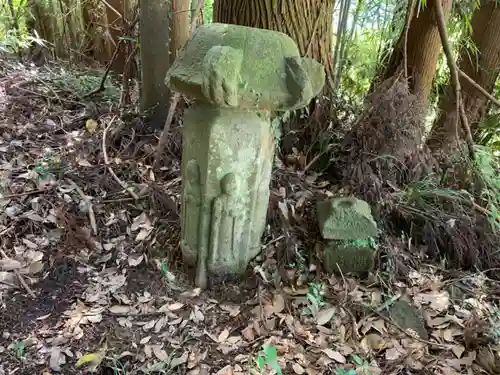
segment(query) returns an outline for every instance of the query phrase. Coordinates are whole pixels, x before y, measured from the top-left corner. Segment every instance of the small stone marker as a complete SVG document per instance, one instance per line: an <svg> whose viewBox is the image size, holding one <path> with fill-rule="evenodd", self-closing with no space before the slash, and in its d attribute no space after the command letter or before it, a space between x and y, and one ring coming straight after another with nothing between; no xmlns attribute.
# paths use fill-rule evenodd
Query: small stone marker
<svg viewBox="0 0 500 375"><path fill-rule="evenodd" d="M395 322L399 327L412 332L416 333L421 339L428 340L428 333L425 326L425 322L421 312L417 307L403 300L396 300L388 309L388 313L386 312L389 318Z"/></svg>
<svg viewBox="0 0 500 375"><path fill-rule="evenodd" d="M275 145L271 127L271 111L303 108L321 91L325 81L324 66L311 59L301 57L294 41L285 34L273 31L226 24L213 23L200 26L179 54L166 76L165 83L172 89L197 100L184 115L182 167L181 249L185 263L196 265L196 285L206 289L209 276L217 276L223 279L232 275L242 275L249 262L261 249L261 238L265 228L271 174Z"/></svg>
<svg viewBox="0 0 500 375"><path fill-rule="evenodd" d="M345 240L365 239L378 236L378 231L377 226L371 214L371 209L367 202L353 197L347 197L343 198L337 198L317 203L317 216L322 236L326 239Z"/></svg>
<svg viewBox="0 0 500 375"><path fill-rule="evenodd" d="M323 264L326 271L332 273L339 273L339 267L342 273L348 273L363 274L374 269L375 257L376 252L372 249L368 247L342 246L331 240L325 247L324 252Z"/></svg>
<svg viewBox="0 0 500 375"><path fill-rule="evenodd" d="M375 263L375 257L376 251L369 246L367 240L378 235L378 228L371 214L371 209L367 202L353 197L341 197L318 202L317 207L317 216L321 233L324 239L329 240L324 248L323 259L325 270L332 273L338 273L340 268L341 273L350 273L363 274L372 270ZM356 240L366 240L366 245L356 245Z"/></svg>

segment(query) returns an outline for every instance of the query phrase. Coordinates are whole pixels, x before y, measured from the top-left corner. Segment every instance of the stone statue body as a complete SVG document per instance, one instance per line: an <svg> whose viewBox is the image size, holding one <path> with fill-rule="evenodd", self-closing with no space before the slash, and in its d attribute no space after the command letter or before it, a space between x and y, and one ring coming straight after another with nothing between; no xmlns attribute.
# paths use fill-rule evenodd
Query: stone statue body
<svg viewBox="0 0 500 375"><path fill-rule="evenodd" d="M196 284L203 288L207 287L209 274L226 275L242 274L251 259L260 252L262 235L265 228L272 166L274 154L274 142L270 119L272 111L294 109L306 106L321 90L325 81L323 66L311 59L301 57L294 41L283 33L240 26L214 23L200 26L181 52L167 74L165 81L170 88L197 99L184 116L182 157L184 210L182 216L182 233L183 255L186 262L197 266ZM195 173L187 171L193 168L191 160L196 160L199 171L199 196L193 182Z"/></svg>
<svg viewBox="0 0 500 375"><path fill-rule="evenodd" d="M210 261L214 264L222 259L227 261L221 263L230 263L237 259L240 246L241 235L240 231L241 225L241 212L238 212L235 202L235 192L237 188L236 179L234 173L228 173L223 178L221 182L221 194L214 200L212 213L211 228Z"/></svg>
<svg viewBox="0 0 500 375"><path fill-rule="evenodd" d="M198 246L199 221L201 205L201 197L200 174L198 163L193 159L188 161L185 170L185 183L183 199L183 204L181 210L182 222L186 224L181 228L181 247L184 257L189 257L196 260L196 253Z"/></svg>
<svg viewBox="0 0 500 375"><path fill-rule="evenodd" d="M274 144L267 118L262 118L253 111L214 107L209 104L200 103L186 110L184 119L183 136L185 143L193 147L183 149L183 160L203 160L200 168L205 171L201 174L201 192L202 202L196 222L198 227L196 256L198 261L194 263L192 257L183 256L188 264L196 264L201 273L197 275L197 285L206 286L208 275L215 275L219 277L237 275L245 271L248 262L260 252L260 240L264 228L269 194L270 169L262 166L270 166L272 158L274 151ZM183 242L190 244L196 242L184 237ZM183 194L186 194L187 181L183 183ZM183 235L194 235L191 229ZM187 215L186 219L195 221L194 217ZM191 227L191 223L183 223L183 227ZM199 124L207 125L200 128Z"/></svg>

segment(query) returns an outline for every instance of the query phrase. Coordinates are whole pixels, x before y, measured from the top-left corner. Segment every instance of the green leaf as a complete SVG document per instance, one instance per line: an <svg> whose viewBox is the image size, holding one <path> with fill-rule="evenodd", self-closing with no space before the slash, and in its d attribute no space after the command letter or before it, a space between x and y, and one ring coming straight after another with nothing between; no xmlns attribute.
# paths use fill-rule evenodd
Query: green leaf
<svg viewBox="0 0 500 375"><path fill-rule="evenodd" d="M136 42L137 40L138 39L131 36L120 36L119 39L125 41L127 41Z"/></svg>
<svg viewBox="0 0 500 375"><path fill-rule="evenodd" d="M353 361L354 361L354 363L360 366L362 366L364 362L362 358L357 355L353 355L351 356Z"/></svg>
<svg viewBox="0 0 500 375"><path fill-rule="evenodd" d="M266 358L269 362L276 361L278 356L277 351L277 349L273 346L263 345L263 349L266 356Z"/></svg>
<svg viewBox="0 0 500 375"><path fill-rule="evenodd" d="M101 363L103 359L105 354L105 350L101 348L101 350L95 353L90 353L86 354L79 358L79 359L75 365L76 369L84 365L92 365L93 367L97 367Z"/></svg>
<svg viewBox="0 0 500 375"><path fill-rule="evenodd" d="M274 361L274 362L270 364L271 368L275 370L275 371L278 375L282 375L282 372L280 367L278 363L279 362Z"/></svg>
<svg viewBox="0 0 500 375"><path fill-rule="evenodd" d="M257 366L260 372L261 371L264 369L266 362L266 358L263 356L259 354L256 360Z"/></svg>
<svg viewBox="0 0 500 375"><path fill-rule="evenodd" d="M24 356L25 346L26 346L24 341L19 341L15 343L14 348L15 353L17 358L20 358Z"/></svg>
<svg viewBox="0 0 500 375"><path fill-rule="evenodd" d="M161 269L160 271L163 277L167 277L168 267L167 263L164 259L161 264Z"/></svg>

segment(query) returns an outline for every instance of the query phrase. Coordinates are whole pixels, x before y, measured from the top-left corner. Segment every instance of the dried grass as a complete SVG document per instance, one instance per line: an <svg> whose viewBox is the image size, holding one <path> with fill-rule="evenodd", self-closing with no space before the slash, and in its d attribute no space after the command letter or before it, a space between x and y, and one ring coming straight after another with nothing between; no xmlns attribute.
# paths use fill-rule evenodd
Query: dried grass
<svg viewBox="0 0 500 375"><path fill-rule="evenodd" d="M405 80L388 79L367 100L366 110L346 136L342 145L344 154L342 159L343 183L353 194L371 203L375 214L386 234L399 236L402 231L411 238L411 245L403 244L399 250L409 252L411 256L425 260L415 250L421 251L424 256L439 261L446 258L446 264L452 267L486 270L500 266L500 257L494 256L500 245L500 236L492 230L487 217L471 208L469 196L462 196L450 189L465 185L472 188L473 184L466 181L453 181L447 186L440 186L441 171L438 164L422 141L421 131L425 109L417 97L409 92ZM401 254L391 254L399 258L409 256ZM471 175L463 172L455 178ZM404 264L398 259L395 263Z"/></svg>

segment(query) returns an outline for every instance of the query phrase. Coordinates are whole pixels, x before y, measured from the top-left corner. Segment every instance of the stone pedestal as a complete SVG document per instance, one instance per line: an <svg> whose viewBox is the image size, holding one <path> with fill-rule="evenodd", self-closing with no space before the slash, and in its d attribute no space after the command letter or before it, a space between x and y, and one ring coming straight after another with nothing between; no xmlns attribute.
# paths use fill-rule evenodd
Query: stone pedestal
<svg viewBox="0 0 500 375"><path fill-rule="evenodd" d="M267 30L215 23L201 26L183 49L167 74L166 83L173 89L195 98L196 103L185 113L183 135L182 176L182 234L181 245L184 261L197 267L196 285L205 288L211 275L227 276L242 274L250 260L260 252L260 242L265 226L269 194L269 186L275 147L272 135L270 116L272 111L294 109L304 107L321 91L325 80L323 67L313 60L300 57L296 44L285 34Z"/></svg>

